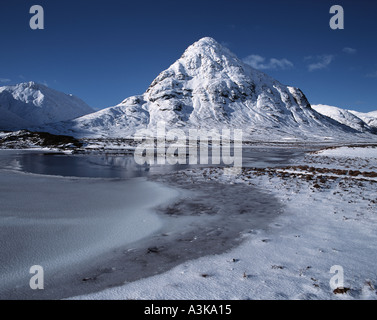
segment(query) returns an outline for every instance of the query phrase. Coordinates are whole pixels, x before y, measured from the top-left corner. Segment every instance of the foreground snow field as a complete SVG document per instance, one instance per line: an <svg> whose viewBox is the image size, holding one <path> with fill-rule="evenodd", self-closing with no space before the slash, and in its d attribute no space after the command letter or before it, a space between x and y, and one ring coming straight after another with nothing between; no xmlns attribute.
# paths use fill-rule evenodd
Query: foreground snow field
<svg viewBox="0 0 377 320"><path fill-rule="evenodd" d="M242 173L236 176L224 176L222 168L188 169L180 173L198 181L219 181L225 184L244 184L258 187L279 199L283 207L283 211L267 228L260 230L249 230L243 234L244 242L238 247L223 254L204 257L184 263L162 274L89 295L76 297L73 299L376 299L377 275L376 271L377 251L377 196L377 167L376 148L348 148L332 149L306 155L300 159L291 167L268 169L243 169ZM345 293L335 293L329 283L334 274L330 273L331 266L341 266L344 272L344 287L350 289Z"/></svg>

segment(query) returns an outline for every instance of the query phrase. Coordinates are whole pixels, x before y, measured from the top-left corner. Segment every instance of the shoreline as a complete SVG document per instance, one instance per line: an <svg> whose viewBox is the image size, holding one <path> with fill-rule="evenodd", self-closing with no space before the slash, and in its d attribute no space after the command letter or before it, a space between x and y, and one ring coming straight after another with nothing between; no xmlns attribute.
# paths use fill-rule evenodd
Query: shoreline
<svg viewBox="0 0 377 320"><path fill-rule="evenodd" d="M215 183L193 184L184 191L176 202L162 204L156 208L160 219L164 221L162 228L151 235L135 243L118 247L91 260L92 266L85 264L74 274L70 276L55 274L54 290L32 291L26 287L24 288L28 294L27 299L64 299L82 295L92 294L110 287L117 287L122 285L126 282L132 282L165 272L183 263L206 256L221 254L241 244L243 240L243 233L251 232L256 228L263 228L280 212L279 204L273 202L270 196L265 195L265 203L261 202L263 195L256 190L250 198L240 203L230 203L229 200L246 190L245 186L228 186L227 190L222 184ZM183 176L176 180L177 174L173 173L168 177L155 176L149 180L161 183L161 179L165 181L164 186L178 189L187 183L187 179ZM227 211L218 212L221 206L215 203L217 198L222 195L224 202L229 202L230 208L236 209L235 213L229 215ZM255 216L244 213L245 201L254 206L256 201L260 201L260 209L255 210ZM207 206L209 194L213 196L213 208ZM269 217L265 216L266 207L275 209ZM199 195L198 189L207 191ZM18 297L9 294L8 298ZM178 207L178 212L171 208ZM197 204L192 205L193 201ZM229 190L233 191L229 194Z"/></svg>
<svg viewBox="0 0 377 320"><path fill-rule="evenodd" d="M68 276L64 274L53 274L55 280L51 285L56 287L48 292L31 291L27 286L23 289L27 294L27 299L62 299L95 293L110 287L117 287L122 285L126 282L132 282L165 272L183 263L207 256L221 254L239 246L243 242L245 234L267 227L270 222L278 216L281 211L281 204L269 194L249 186L235 185L226 185L216 182L196 182L184 175L180 170L163 175L158 172L147 177L148 181L154 182L165 187L183 191L176 202L163 204L153 209L164 222L162 228L146 238L130 245L124 245L102 254L91 260L92 266L84 263L77 272ZM8 296L17 298L17 294ZM40 177L47 177L44 175L36 175ZM245 192L250 196L244 197Z"/></svg>
<svg viewBox="0 0 377 320"><path fill-rule="evenodd" d="M262 169L254 168L244 169L241 175L232 177L224 176L222 168L212 169L187 170L186 175L200 181L217 181L226 185L230 184L261 188L277 199L283 207L283 214L279 215L265 228L256 229L243 235L244 241L238 246L221 254L204 256L196 260L183 263L164 273L96 293L71 298L94 300L100 299L165 300L252 300L256 299L273 300L377 300L377 280L375 270L377 242L376 227L377 223L376 196L376 180L359 180L354 175L345 176L335 172L326 178L321 171L322 165L353 170L362 166L376 174L376 157L371 161L361 161L367 159L357 157L361 152L352 152L356 157L336 157L336 152L322 154L310 154L296 162L311 160L317 171L303 169L298 172L292 172L291 167Z"/></svg>
<svg viewBox="0 0 377 320"><path fill-rule="evenodd" d="M182 200L174 214L171 207L159 207L160 214L169 216L175 219L185 219L192 222L192 226L188 226L175 232L167 232L163 230L151 239L145 239L143 248L129 250L122 248L124 255L105 260L104 268L114 265L122 266L117 275L114 269L111 275L93 270L89 277L94 280L92 288L99 292L103 290L96 287L94 282L113 288L120 287L125 283L130 283L164 273L182 264L190 263L195 260L214 256L225 253L236 248L244 242L245 235L267 227L281 212L281 205L274 198L253 188L240 185L225 186L220 183L205 182L204 184L198 182L193 188L197 190L198 187L209 192L200 195L195 198L186 199ZM224 203L228 203L228 209L236 209L231 215L227 210L215 213L210 211L214 209L202 206L209 201L208 195L215 195L213 202L217 199L219 195L223 195L223 201L213 210L218 210ZM177 173L170 176L167 183L165 177L155 176L157 180L163 179L169 186L178 187L187 181L185 176L183 180L177 180ZM80 299L97 293L89 290L89 293L68 296L67 299ZM240 202L239 195L246 190L250 191L250 197L246 200ZM246 202L255 208L249 215L244 206ZM193 200L197 202L194 208L188 210L187 206L191 206ZM197 212L200 207L201 213ZM229 202L232 199L236 201Z"/></svg>

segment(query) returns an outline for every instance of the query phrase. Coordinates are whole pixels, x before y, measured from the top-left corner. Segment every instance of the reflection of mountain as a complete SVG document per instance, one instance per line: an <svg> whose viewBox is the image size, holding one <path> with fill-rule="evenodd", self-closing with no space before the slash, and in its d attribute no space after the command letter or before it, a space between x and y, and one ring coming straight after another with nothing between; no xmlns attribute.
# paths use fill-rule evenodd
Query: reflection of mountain
<svg viewBox="0 0 377 320"><path fill-rule="evenodd" d="M47 128L55 132L83 136L123 137L130 136L139 128L154 128L159 121L165 121L168 127L217 129L226 128L243 129L244 136L253 139L273 139L283 140L298 138L307 139L331 137L349 139L349 133L356 134L356 130L324 116L312 109L305 96L300 89L284 85L265 74L246 65L227 49L223 47L213 39L208 37L200 40L189 47L178 60L167 69L159 74L143 95L129 97L118 105L66 122L52 125Z"/></svg>
<svg viewBox="0 0 377 320"><path fill-rule="evenodd" d="M45 124L53 122L68 120L93 112L93 110L84 102L77 97L59 92L43 85L31 82L10 86L6 86L0 87L0 130L13 130L24 129L33 126Z"/></svg>
<svg viewBox="0 0 377 320"><path fill-rule="evenodd" d="M175 170L182 169L186 165L170 165L168 166L164 165L152 164L138 165L135 161L133 155L127 156L123 155L98 155L90 157L88 161L92 164L100 166L105 166L105 169L109 167L121 172L119 176L128 178L134 176L144 176L149 173L160 174L168 173Z"/></svg>

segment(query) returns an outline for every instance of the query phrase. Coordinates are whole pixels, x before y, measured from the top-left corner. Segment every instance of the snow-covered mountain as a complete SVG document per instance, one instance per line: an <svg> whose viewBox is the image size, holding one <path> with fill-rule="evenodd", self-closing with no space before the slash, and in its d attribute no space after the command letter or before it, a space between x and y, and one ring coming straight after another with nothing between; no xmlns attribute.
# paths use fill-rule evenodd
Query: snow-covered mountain
<svg viewBox="0 0 377 320"><path fill-rule="evenodd" d="M6 86L0 87L0 130L16 130L49 123L68 120L85 115L95 111L80 99L74 96L63 93L34 82L28 82L10 86Z"/></svg>
<svg viewBox="0 0 377 320"><path fill-rule="evenodd" d="M359 117L351 111L333 106L320 104L316 105L312 105L312 108L318 112L337 121L354 129L361 132L369 132L373 131L366 122L365 122Z"/></svg>
<svg viewBox="0 0 377 320"><path fill-rule="evenodd" d="M351 110L348 111L350 112L361 119L370 127L376 130L377 132L377 111L374 111L366 113L359 112Z"/></svg>
<svg viewBox="0 0 377 320"><path fill-rule="evenodd" d="M233 128L242 129L245 137L252 139L311 139L337 137L356 133L356 131L313 110L305 96L300 89L282 84L276 80L244 63L226 48L211 38L205 37L188 47L181 57L167 69L159 74L143 95L129 97L118 105L63 123L48 127L50 131L59 132L76 136L130 137L139 128L154 128L159 121L164 121L169 128L178 127L185 130L189 128L201 128L210 129Z"/></svg>

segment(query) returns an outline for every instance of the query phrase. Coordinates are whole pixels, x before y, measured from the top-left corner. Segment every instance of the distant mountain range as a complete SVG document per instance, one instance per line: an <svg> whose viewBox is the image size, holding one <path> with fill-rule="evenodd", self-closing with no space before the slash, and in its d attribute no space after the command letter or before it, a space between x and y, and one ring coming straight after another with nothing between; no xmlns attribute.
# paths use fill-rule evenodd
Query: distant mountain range
<svg viewBox="0 0 377 320"><path fill-rule="evenodd" d="M9 90L8 108L4 108L1 97L0 109L11 110L18 116L20 115L12 110L19 110L33 103L36 108L44 102L56 106L48 110L55 110L57 114L40 112L42 125L37 129L57 134L64 134L79 137L132 137L136 130L143 128L154 129L158 122L165 121L167 128L179 128L186 130L191 128L214 129L231 128L243 130L244 138L250 140L271 140L288 141L293 139L316 140L340 139L344 140L377 138L372 133L376 132L377 112L365 114L322 105L311 106L304 94L300 89L282 84L264 73L253 68L243 62L227 49L211 38L205 37L188 47L181 57L168 68L160 73L147 89L144 94L127 98L118 105L91 113L82 103L73 103L56 96L56 92L50 96L46 89L53 90L33 83L31 87L35 86L39 88L34 90L21 89L28 85L22 84L14 87L13 91ZM20 101L26 105L20 105L16 108L11 106L12 101ZM32 119L35 123L39 116L36 111ZM14 94L20 90L24 94ZM9 115L9 125L13 121ZM0 89L0 98L4 90ZM64 98L69 96L60 93Z"/></svg>
<svg viewBox="0 0 377 320"><path fill-rule="evenodd" d="M352 113L364 121L368 126L372 128L377 129L377 111L367 112L369 113L363 113L351 110L348 110Z"/></svg>
<svg viewBox="0 0 377 320"><path fill-rule="evenodd" d="M318 112L337 121L342 124L346 125L360 132L370 132L377 133L377 111L372 112L368 113L363 113L350 110L343 109L333 106L319 104L317 105L312 105L312 108Z"/></svg>
<svg viewBox="0 0 377 320"><path fill-rule="evenodd" d="M47 124L53 122L69 120L95 111L83 101L77 97L57 91L43 85L32 82L28 82L10 86L6 86L0 87L0 129L5 130L13 130L24 129L29 127Z"/></svg>

